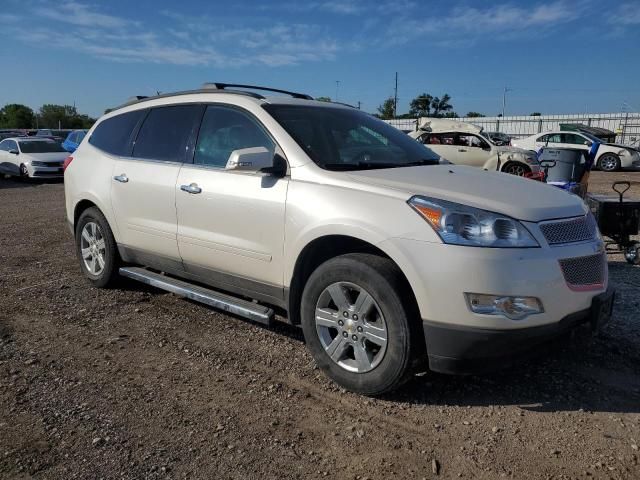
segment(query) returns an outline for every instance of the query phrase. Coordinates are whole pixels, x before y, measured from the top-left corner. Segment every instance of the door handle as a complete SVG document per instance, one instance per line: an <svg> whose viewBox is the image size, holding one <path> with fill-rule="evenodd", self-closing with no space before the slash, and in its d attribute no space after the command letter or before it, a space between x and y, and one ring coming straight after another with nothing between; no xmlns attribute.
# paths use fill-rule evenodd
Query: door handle
<svg viewBox="0 0 640 480"><path fill-rule="evenodd" d="M202 192L202 190L196 183L192 183L188 185L181 185L180 188L183 191L192 194L198 194Z"/></svg>
<svg viewBox="0 0 640 480"><path fill-rule="evenodd" d="M468 150L464 149L458 149L459 152L465 152Z"/></svg>
<svg viewBox="0 0 640 480"><path fill-rule="evenodd" d="M127 183L129 180L126 174L122 173L124 174L118 175L113 177L114 180L123 183Z"/></svg>

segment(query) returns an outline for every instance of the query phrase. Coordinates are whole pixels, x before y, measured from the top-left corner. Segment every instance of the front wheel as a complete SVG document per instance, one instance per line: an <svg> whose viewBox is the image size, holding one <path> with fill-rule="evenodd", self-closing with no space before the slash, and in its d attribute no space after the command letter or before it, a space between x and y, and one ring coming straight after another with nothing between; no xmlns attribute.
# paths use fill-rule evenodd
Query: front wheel
<svg viewBox="0 0 640 480"><path fill-rule="evenodd" d="M109 286L115 282L118 277L119 258L114 237L106 219L99 209L93 207L86 209L80 216L75 231L76 250L83 273L94 286L101 288Z"/></svg>
<svg viewBox="0 0 640 480"><path fill-rule="evenodd" d="M624 250L624 255L625 259L629 264L636 265L640 263L640 242L632 241Z"/></svg>
<svg viewBox="0 0 640 480"><path fill-rule="evenodd" d="M348 254L329 260L316 269L310 277L303 292L301 309L303 330L307 345L318 366L331 379L348 390L368 395L378 395L394 390L408 378L412 358L420 350L418 340L420 336L415 322L418 318L409 295L407 282L393 262L385 258L368 254Z"/></svg>
<svg viewBox="0 0 640 480"><path fill-rule="evenodd" d="M598 167L603 171L609 172L613 172L619 170L621 166L620 159L616 154L611 153L607 153L602 155L598 161Z"/></svg>
<svg viewBox="0 0 640 480"><path fill-rule="evenodd" d="M503 167L502 172L518 176L524 176L529 173L531 173L531 169L526 165L522 163L516 162L509 162Z"/></svg>

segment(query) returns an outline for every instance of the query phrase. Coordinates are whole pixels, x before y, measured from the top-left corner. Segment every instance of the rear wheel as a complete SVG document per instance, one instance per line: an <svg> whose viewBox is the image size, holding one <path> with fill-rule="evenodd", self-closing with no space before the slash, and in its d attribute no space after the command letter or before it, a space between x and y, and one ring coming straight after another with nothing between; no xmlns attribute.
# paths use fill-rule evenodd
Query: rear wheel
<svg viewBox="0 0 640 480"><path fill-rule="evenodd" d="M518 176L524 176L529 173L531 173L531 169L526 165L522 163L516 162L509 162L503 167L502 172Z"/></svg>
<svg viewBox="0 0 640 480"><path fill-rule="evenodd" d="M408 298L407 285L398 268L389 259L369 254L348 254L329 260L316 269L310 277L303 292L301 309L303 330L307 345L317 364L332 380L346 389L362 394L379 395L397 388L409 376L412 357L417 354L419 332L414 323L415 309Z"/></svg>
<svg viewBox="0 0 640 480"><path fill-rule="evenodd" d="M77 253L83 273L94 286L102 288L112 285L118 277L119 258L114 237L106 219L99 209L92 207L87 209L81 214L76 226L75 235Z"/></svg>
<svg viewBox="0 0 640 480"><path fill-rule="evenodd" d="M609 172L613 172L619 170L621 165L620 159L616 154L610 153L604 153L598 161L598 167L603 171Z"/></svg>

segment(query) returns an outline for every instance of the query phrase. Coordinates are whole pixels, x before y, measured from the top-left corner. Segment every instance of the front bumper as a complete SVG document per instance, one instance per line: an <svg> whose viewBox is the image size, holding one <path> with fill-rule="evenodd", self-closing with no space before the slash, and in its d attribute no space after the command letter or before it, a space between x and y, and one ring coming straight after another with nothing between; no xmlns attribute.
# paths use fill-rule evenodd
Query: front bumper
<svg viewBox="0 0 640 480"><path fill-rule="evenodd" d="M53 166L35 166L32 164L27 165L27 169L29 177L36 178L58 178L63 177L64 173L62 166L57 164L53 164Z"/></svg>
<svg viewBox="0 0 640 480"><path fill-rule="evenodd" d="M607 291L593 298L590 308L568 315L558 322L532 327L513 330L483 329L464 326L452 326L434 322L424 321L423 326L427 349L430 370L437 372L451 374L475 374L499 369L511 365L524 357L535 356L541 344L558 337L581 325L588 323L596 329L609 321L613 305L614 291L610 287Z"/></svg>

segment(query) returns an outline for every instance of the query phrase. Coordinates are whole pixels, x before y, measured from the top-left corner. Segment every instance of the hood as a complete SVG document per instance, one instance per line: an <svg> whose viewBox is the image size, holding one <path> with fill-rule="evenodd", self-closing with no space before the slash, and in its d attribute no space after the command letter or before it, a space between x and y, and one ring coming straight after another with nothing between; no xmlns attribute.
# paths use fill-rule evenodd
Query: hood
<svg viewBox="0 0 640 480"><path fill-rule="evenodd" d="M436 133L456 132L475 133L481 133L482 128L473 124L457 120L438 118L420 117L417 124L419 130Z"/></svg>
<svg viewBox="0 0 640 480"><path fill-rule="evenodd" d="M66 152L59 152L37 153L25 153L21 154L24 160L32 161L53 162L62 162L68 157L69 153L65 151Z"/></svg>
<svg viewBox="0 0 640 480"><path fill-rule="evenodd" d="M558 188L536 181L501 173L483 170L475 167L448 165L441 165L359 171L348 173L351 179L361 183L372 184L406 192L407 199L414 195L423 195L459 203L506 215L516 219L533 222L584 215L588 212L586 206L581 199Z"/></svg>

